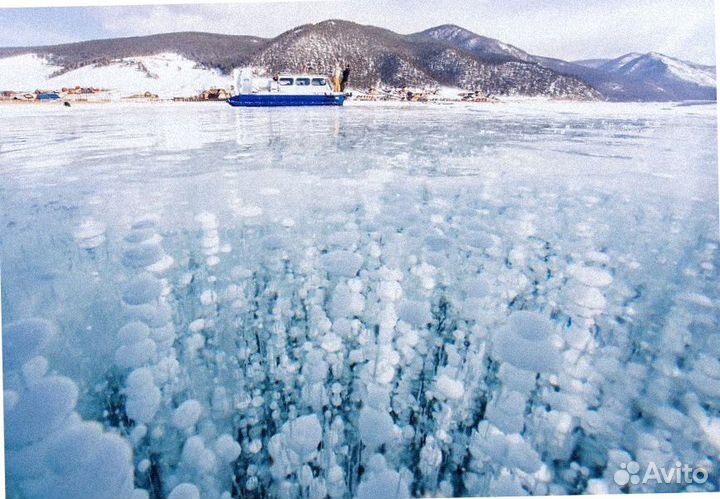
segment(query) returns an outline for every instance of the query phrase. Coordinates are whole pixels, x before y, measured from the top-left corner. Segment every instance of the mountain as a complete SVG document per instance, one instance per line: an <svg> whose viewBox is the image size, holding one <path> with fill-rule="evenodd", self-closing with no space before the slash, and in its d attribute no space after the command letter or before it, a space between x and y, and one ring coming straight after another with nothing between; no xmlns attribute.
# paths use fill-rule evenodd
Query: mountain
<svg viewBox="0 0 720 499"><path fill-rule="evenodd" d="M315 71L330 74L336 63L351 65L351 87L360 89L378 85L400 87L450 86L495 95L543 96L574 99L657 100L715 99L715 67L703 66L658 54L629 54L613 60L600 59L572 62L530 54L517 47L477 34L455 25L442 25L414 34L402 35L386 29L339 20L328 20L291 29L272 39L244 36L189 32L90 41L41 47L0 48L0 89L26 90L76 85L115 88L124 92L154 91L188 94L195 93L199 85L211 84L230 87L232 68L248 66L262 67L269 71L302 71L311 66Z"/></svg>
<svg viewBox="0 0 720 499"><path fill-rule="evenodd" d="M603 63L596 68L609 73L612 73L616 71L626 64L635 59L642 56L642 54L634 52L632 52L614 59L608 59Z"/></svg>
<svg viewBox="0 0 720 499"><path fill-rule="evenodd" d="M47 58L52 64L63 67L66 72L87 65L101 65L112 60L155 55L162 53L175 53L208 68L216 68L229 74L233 68L246 62L249 55L267 43L266 39L255 37L193 32L179 32L146 36L96 40L48 46L13 48L0 48L0 58L28 54L34 54Z"/></svg>
<svg viewBox="0 0 720 499"><path fill-rule="evenodd" d="M320 23L303 25L281 34L252 55L249 65L266 68L273 73L285 71L304 71L308 66L321 73L330 74L337 63L351 66L352 85L356 87L367 87L375 85L379 80L382 84L396 86L424 86L436 83L432 77L421 68L422 62L418 52L422 47L412 43L403 36L388 30L371 26L366 26L344 21L331 20Z"/></svg>
<svg viewBox="0 0 720 499"><path fill-rule="evenodd" d="M607 99L613 101L644 101L673 100L657 93L654 88L641 81L632 80L619 75L615 75L600 68L594 68L558 59L533 55L533 60L541 65L559 73L574 77L586 82L601 93Z"/></svg>
<svg viewBox="0 0 720 499"><path fill-rule="evenodd" d="M98 69L108 66L135 67L140 72L144 71L138 58L174 54L196 63L198 68L229 74L234 67L251 65L265 68L270 71L299 71L311 66L318 72L330 73L337 62L352 65L351 87L365 88L379 84L398 87L449 86L496 95L546 96L576 99L596 99L602 96L589 85L574 77L560 74L534 63L511 58L502 58L477 50L479 46L464 48L427 36L401 35L385 29L338 20L330 20L319 23L300 26L271 39L203 33L181 33L83 42L52 46L0 49L0 58L15 59L20 55L33 56L45 62L51 72L42 83L51 86L52 78L65 74L72 76L80 69L87 67ZM7 87L13 80L6 76L0 80ZM0 73L7 72L0 63Z"/></svg>
<svg viewBox="0 0 720 499"><path fill-rule="evenodd" d="M628 79L645 82L656 87L659 91L674 95L683 92L693 95L684 98L693 98L697 94L698 98L715 98L716 71L714 66L701 65L682 60L658 53L652 52L637 57L627 56L609 62L602 66L601 69L615 75L620 75Z"/></svg>
<svg viewBox="0 0 720 499"><path fill-rule="evenodd" d="M583 61L569 62L553 58L531 55L513 46L482 36L452 25L444 25L418 33L414 36L436 39L479 55L484 54L509 60L513 59L528 62L533 62L556 73L575 78L587 83L609 100L628 101L716 100L715 67L700 65L656 53L643 54L630 53L615 59L594 59Z"/></svg>
<svg viewBox="0 0 720 499"><path fill-rule="evenodd" d="M514 46L501 42L497 40L479 35L456 25L448 24L435 27L415 34L414 38L431 38L449 43L462 48L475 55L487 61L505 62L513 60L520 61L529 62L533 59L528 53Z"/></svg>
<svg viewBox="0 0 720 499"><path fill-rule="evenodd" d="M606 58L597 58L595 59L587 59L572 61L573 64L583 66L590 68L596 69L610 60Z"/></svg>
<svg viewBox="0 0 720 499"><path fill-rule="evenodd" d="M653 52L647 54L629 53L615 59L601 60L588 64L582 64L586 69L571 67L565 74L572 74L588 82L605 95L623 100L653 100L657 101L686 100L716 100L716 72L714 66L701 65L657 53Z"/></svg>
<svg viewBox="0 0 720 499"><path fill-rule="evenodd" d="M315 24L304 25L279 35L252 56L251 63L256 66L267 67L273 71L288 70L295 71L304 69L308 63L316 70L329 74L337 61L352 65L352 84L361 88L381 84L395 86L451 86L497 95L539 95L568 98L590 99L599 98L600 94L585 83L574 78L559 74L533 63L511 59L500 60L427 36L401 35L385 29L337 20L330 20Z"/></svg>

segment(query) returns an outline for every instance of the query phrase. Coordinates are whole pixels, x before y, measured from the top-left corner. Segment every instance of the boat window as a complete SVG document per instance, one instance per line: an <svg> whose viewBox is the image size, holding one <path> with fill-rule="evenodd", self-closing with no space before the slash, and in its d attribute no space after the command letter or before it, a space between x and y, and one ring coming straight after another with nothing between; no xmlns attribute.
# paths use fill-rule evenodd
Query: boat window
<svg viewBox="0 0 720 499"><path fill-rule="evenodd" d="M306 86L310 85L310 78L296 78L295 81L295 85L298 86Z"/></svg>
<svg viewBox="0 0 720 499"><path fill-rule="evenodd" d="M289 78L283 77L285 78L279 78L278 81L278 85L281 86L289 86L293 85L293 78Z"/></svg>
<svg viewBox="0 0 720 499"><path fill-rule="evenodd" d="M325 86L326 84L326 79L324 78L313 78L312 81L312 85L315 86Z"/></svg>

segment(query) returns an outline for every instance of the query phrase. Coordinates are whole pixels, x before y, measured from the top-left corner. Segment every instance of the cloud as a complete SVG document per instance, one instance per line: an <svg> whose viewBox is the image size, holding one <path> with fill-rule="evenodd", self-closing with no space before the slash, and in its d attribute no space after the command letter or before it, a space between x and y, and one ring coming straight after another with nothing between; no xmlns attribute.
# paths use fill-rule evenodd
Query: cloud
<svg viewBox="0 0 720 499"><path fill-rule="evenodd" d="M237 0L228 4L212 4L204 1L190 5L155 5L66 9L68 19L75 17L74 25L61 24L56 16L38 16L49 9L15 9L25 22L4 22L0 10L0 42L5 45L53 43L102 37L133 36L176 31L199 31L272 37L301 24L312 23L331 18L339 18L383 27L406 34L441 24L454 23L476 32L517 46L531 53L572 60L581 58L614 57L632 51L643 52L656 51L704 63L715 63L713 0L695 0L686 4L672 0L596 0L589 2L566 0L507 1L502 0L321 0Z"/></svg>
<svg viewBox="0 0 720 499"><path fill-rule="evenodd" d="M16 26L0 29L0 47L20 46L49 45L68 43L76 41L73 37L66 33L59 32L55 32L47 30L38 31L32 26Z"/></svg>
<svg viewBox="0 0 720 499"><path fill-rule="evenodd" d="M272 37L297 25L326 19L337 11L337 6L343 4L343 0L330 1L296 0L245 0L228 4L200 5L132 6L98 10L98 15L104 29L112 33L137 35L176 31L203 31L230 34L248 34L258 36Z"/></svg>
<svg viewBox="0 0 720 499"><path fill-rule="evenodd" d="M533 13L530 29L521 34L517 23L513 28L514 33L510 35L523 41L526 49L550 55L558 55L568 59L620 55L632 51L644 52L658 51L680 56L714 61L713 1L697 0L690 5L668 0L646 0L631 2L617 0L587 3L581 8L575 8L567 3L558 2L558 7L539 10Z"/></svg>
<svg viewBox="0 0 720 499"><path fill-rule="evenodd" d="M200 31L208 21L206 17L199 13L179 12L170 6L154 6L141 9L129 7L110 8L101 12L102 26L107 32L120 36L129 36L172 31Z"/></svg>

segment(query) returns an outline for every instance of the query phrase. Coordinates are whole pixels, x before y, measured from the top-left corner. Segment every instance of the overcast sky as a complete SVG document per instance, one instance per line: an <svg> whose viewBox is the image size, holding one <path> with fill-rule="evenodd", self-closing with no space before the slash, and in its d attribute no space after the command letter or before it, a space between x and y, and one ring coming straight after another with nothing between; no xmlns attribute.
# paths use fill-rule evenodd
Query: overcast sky
<svg viewBox="0 0 720 499"><path fill-rule="evenodd" d="M715 64L714 9L713 0L591 0L348 0L322 1L304 0L290 1L236 1L231 4L208 4L149 6L0 9L0 46L50 44L82 40L190 30L271 37L300 24L338 18L389 28L400 33L409 33L446 23L458 24L477 33L513 44L531 53L572 60L584 58L615 57L626 53L655 51L697 62ZM69 5L75 0L34 0L36 5ZM83 3L95 4L104 0L90 0Z"/></svg>

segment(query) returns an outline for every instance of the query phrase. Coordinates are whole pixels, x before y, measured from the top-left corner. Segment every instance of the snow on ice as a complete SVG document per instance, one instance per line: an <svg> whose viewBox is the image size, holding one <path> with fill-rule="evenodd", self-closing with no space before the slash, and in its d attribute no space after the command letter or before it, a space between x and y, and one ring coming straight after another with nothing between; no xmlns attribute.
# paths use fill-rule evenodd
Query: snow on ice
<svg viewBox="0 0 720 499"><path fill-rule="evenodd" d="M521 102L490 106L362 107L332 110L232 110L225 106L111 105L73 109L14 106L3 111L7 123L0 148L0 205L7 495L19 499L378 498L698 491L718 491L717 475L703 484L615 484L612 476L626 462L684 463L717 471L720 446L720 309L715 106Z"/></svg>

